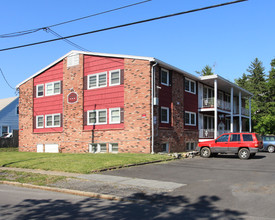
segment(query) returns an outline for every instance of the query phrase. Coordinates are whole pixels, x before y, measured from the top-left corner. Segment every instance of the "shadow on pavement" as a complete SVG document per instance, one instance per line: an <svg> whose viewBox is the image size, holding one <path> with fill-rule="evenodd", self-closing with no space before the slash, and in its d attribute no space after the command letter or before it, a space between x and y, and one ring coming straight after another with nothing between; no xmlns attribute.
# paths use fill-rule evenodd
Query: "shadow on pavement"
<svg viewBox="0 0 275 220"><path fill-rule="evenodd" d="M18 215L15 219L21 220L26 219L154 219L220 219L244 219L245 212L236 211L229 208L225 209L219 208L214 204L220 200L220 198L216 196L201 196L194 202L190 202L189 199L184 196L173 196L157 194L149 195L139 193L131 197L128 199L137 198L144 199L148 201L147 203L136 203L124 202L110 201L88 198L82 199L72 203L66 200L58 200L44 199L40 200L34 199L26 199L16 205L6 205L1 207L0 216L4 219L11 219L10 216Z"/></svg>

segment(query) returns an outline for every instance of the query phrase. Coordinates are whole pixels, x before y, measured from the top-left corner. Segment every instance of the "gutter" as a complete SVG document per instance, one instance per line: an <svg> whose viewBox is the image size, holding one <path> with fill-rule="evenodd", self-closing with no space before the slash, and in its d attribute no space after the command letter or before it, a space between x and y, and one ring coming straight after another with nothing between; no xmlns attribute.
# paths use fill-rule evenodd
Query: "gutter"
<svg viewBox="0 0 275 220"><path fill-rule="evenodd" d="M154 154L154 106L155 90L155 67L158 63L156 62L152 65L151 70L151 113L152 111L151 116L151 129L152 127L151 134L151 154Z"/></svg>

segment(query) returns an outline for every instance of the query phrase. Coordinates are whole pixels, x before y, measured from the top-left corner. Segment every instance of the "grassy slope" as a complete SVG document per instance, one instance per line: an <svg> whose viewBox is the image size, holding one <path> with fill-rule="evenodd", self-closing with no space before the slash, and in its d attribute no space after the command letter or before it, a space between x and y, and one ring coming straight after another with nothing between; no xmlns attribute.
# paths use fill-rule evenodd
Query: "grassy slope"
<svg viewBox="0 0 275 220"><path fill-rule="evenodd" d="M0 166L5 167L14 167L34 169L61 171L79 173L89 173L98 170L117 166L121 166L146 162L158 160L165 160L171 157L164 155L137 154L58 154L42 153L20 152L0 152Z"/></svg>

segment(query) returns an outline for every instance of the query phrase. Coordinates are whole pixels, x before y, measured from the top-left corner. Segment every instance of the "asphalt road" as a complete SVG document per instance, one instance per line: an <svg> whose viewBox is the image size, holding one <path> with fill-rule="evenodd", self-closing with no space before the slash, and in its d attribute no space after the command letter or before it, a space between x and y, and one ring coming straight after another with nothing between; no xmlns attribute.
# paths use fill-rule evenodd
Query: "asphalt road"
<svg viewBox="0 0 275 220"><path fill-rule="evenodd" d="M150 194L140 193L139 197L147 198L148 203L135 203L111 201L37 190L4 185L0 185L0 219L101 219L249 219L253 220L264 219L274 219L275 215L275 169L274 165L275 159L275 154L264 153L260 153L253 159L244 161L232 156L221 156L206 159L198 157L194 158L159 164L154 164L124 169L103 173L103 175L112 175L170 182L183 184L182 186L169 192Z"/></svg>

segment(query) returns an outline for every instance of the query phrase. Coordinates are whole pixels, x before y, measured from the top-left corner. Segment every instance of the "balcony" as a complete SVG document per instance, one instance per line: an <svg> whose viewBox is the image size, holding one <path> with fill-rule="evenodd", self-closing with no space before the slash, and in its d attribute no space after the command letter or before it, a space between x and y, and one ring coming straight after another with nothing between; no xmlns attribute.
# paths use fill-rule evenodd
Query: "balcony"
<svg viewBox="0 0 275 220"><path fill-rule="evenodd" d="M217 106L218 108L223 110L230 111L231 107L230 109L231 105L230 107L230 102L228 102L218 99L217 102ZM203 108L214 108L214 98L204 98L203 101Z"/></svg>
<svg viewBox="0 0 275 220"><path fill-rule="evenodd" d="M247 109L243 107L241 109L241 114L247 116L249 116L249 109ZM238 106L235 110L234 108L233 114L239 114L239 110Z"/></svg>
<svg viewBox="0 0 275 220"><path fill-rule="evenodd" d="M203 108L213 108L214 106L214 98L203 98Z"/></svg>
<svg viewBox="0 0 275 220"><path fill-rule="evenodd" d="M214 129L203 129L199 130L199 138L203 138L214 139ZM218 137L223 134L225 133L229 133L231 131L229 130L218 130L217 133L217 137Z"/></svg>
<svg viewBox="0 0 275 220"><path fill-rule="evenodd" d="M227 102L219 99L217 101L217 106L218 108L223 110L230 111L231 108L230 103L231 102Z"/></svg>

